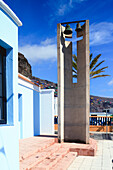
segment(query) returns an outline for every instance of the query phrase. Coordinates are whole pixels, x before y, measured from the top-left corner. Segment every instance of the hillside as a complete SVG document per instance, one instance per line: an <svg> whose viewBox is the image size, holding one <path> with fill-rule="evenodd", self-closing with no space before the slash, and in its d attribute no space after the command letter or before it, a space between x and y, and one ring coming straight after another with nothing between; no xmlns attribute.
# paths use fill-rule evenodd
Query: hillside
<svg viewBox="0 0 113 170"><path fill-rule="evenodd" d="M31 66L28 61L23 54L19 53L18 54L18 72L27 77L31 79L32 79L32 73Z"/></svg>
<svg viewBox="0 0 113 170"><path fill-rule="evenodd" d="M90 112L101 112L105 109L111 108L112 107L113 109L113 98L109 98L96 96L90 95Z"/></svg>
<svg viewBox="0 0 113 170"><path fill-rule="evenodd" d="M107 109L113 107L113 98L111 98L96 96L90 95L90 112L101 112L105 109ZM47 80L43 80L39 78L37 78L33 76L32 79L32 81L41 86L42 89L55 89L55 97L57 97L57 83L53 83L53 82Z"/></svg>

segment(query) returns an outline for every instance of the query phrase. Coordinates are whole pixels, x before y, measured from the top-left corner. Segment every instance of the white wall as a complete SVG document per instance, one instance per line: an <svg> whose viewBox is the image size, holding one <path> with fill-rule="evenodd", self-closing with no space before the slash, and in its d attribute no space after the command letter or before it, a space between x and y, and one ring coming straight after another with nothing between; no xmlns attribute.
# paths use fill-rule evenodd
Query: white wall
<svg viewBox="0 0 113 170"><path fill-rule="evenodd" d="M47 89L45 90L41 90L40 97L40 134L43 135L53 135L54 133L54 90L52 89Z"/></svg>
<svg viewBox="0 0 113 170"><path fill-rule="evenodd" d="M58 97L54 97L54 115L57 116L58 116Z"/></svg>
<svg viewBox="0 0 113 170"><path fill-rule="evenodd" d="M39 135L40 133L39 115L39 87L36 86L20 78L18 80L18 94L22 95L21 96L22 104L22 106L20 106L21 112L22 112L20 117L22 117L18 121L20 128L19 127L20 138L26 138L31 137L35 135Z"/></svg>
<svg viewBox="0 0 113 170"><path fill-rule="evenodd" d="M20 75L24 78L18 78L18 93L21 97L18 102L19 108L20 109L19 112L18 119L20 139L31 137L37 135L53 135L54 133L54 121L55 107L57 104L57 99L58 98L54 99L54 89L46 89L40 90L40 88L28 82L31 80L25 77L26 76ZM56 114L57 112L57 107L56 109ZM24 80L27 79L28 81ZM21 114L20 112L21 110Z"/></svg>

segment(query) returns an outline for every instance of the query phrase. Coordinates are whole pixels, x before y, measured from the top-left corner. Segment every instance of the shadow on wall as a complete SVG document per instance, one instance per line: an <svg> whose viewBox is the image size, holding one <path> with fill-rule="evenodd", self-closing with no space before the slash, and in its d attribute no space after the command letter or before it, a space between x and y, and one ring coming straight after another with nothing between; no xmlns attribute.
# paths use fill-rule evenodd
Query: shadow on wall
<svg viewBox="0 0 113 170"><path fill-rule="evenodd" d="M39 99L40 93L34 90L33 93L33 119L34 123L33 121L34 128L33 126L34 132L34 136L36 136L40 135L40 100Z"/></svg>
<svg viewBox="0 0 113 170"><path fill-rule="evenodd" d="M12 94L7 100L8 103L12 98L14 95L14 93L12 93Z"/></svg>
<svg viewBox="0 0 113 170"><path fill-rule="evenodd" d="M11 125L15 124L14 123L13 110L13 99L14 95L13 90L13 49L11 47L7 47L9 48L5 51L7 51L6 62L6 92L7 104L7 108L6 106L7 110L7 123Z"/></svg>
<svg viewBox="0 0 113 170"><path fill-rule="evenodd" d="M0 166L0 169L9 170L10 169L9 166L8 160L6 154L4 146L3 137L2 139L1 131L0 134L0 159L2 163L3 161L3 168L1 164Z"/></svg>

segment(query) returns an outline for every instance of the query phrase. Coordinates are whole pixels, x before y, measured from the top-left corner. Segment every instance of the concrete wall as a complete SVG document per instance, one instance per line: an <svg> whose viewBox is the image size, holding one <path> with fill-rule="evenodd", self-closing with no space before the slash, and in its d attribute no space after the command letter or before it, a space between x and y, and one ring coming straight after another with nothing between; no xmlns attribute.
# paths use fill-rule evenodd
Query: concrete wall
<svg viewBox="0 0 113 170"><path fill-rule="evenodd" d="M19 115L18 119L19 125L19 129L20 139L31 137L40 134L40 125L39 104L39 87L32 84L20 78L18 80L18 93L20 97L18 98L19 106Z"/></svg>
<svg viewBox="0 0 113 170"><path fill-rule="evenodd" d="M40 97L40 134L43 135L47 134L50 135L54 134L54 90L47 89L45 90L41 90Z"/></svg>
<svg viewBox="0 0 113 170"><path fill-rule="evenodd" d="M6 84L7 90L6 88L7 95L6 93L7 103L7 124L1 125L0 126L0 169L3 170L12 170L14 169L19 170L19 143L18 138L19 140L18 131L18 89L17 91L18 87L18 28L16 24L12 21L4 11L0 8L0 46L4 47L5 48L7 52L6 61Z"/></svg>
<svg viewBox="0 0 113 170"><path fill-rule="evenodd" d="M63 33L64 29L65 28L60 25L62 24L58 24L57 27L57 64L58 80L58 138L59 142L63 142L64 140L64 53L63 50L62 52L63 48L65 41L65 37Z"/></svg>
<svg viewBox="0 0 113 170"><path fill-rule="evenodd" d="M54 115L58 116L58 97L54 97Z"/></svg>
<svg viewBox="0 0 113 170"><path fill-rule="evenodd" d="M73 83L72 80L72 42L66 41L65 42L65 37L63 33L64 29L64 27L59 24L58 25L57 30L58 30L57 34L57 38L58 42L57 41L58 57L58 101L59 123L59 141L78 142L88 143L89 141L89 115L90 111L89 109L90 105L89 100L89 21L85 21L87 22L82 26L82 31L77 33L77 37L83 36L83 39L77 42L77 83Z"/></svg>

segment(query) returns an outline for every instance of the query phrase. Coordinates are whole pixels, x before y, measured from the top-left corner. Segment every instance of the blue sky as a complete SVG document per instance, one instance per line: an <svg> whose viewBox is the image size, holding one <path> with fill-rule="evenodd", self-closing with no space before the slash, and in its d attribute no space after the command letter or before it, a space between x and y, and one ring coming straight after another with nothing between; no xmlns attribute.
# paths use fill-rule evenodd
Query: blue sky
<svg viewBox="0 0 113 170"><path fill-rule="evenodd" d="M90 85L90 93L94 95L113 97L113 0L57 0L59 1L51 0L14 0L4 0L9 6L16 14L22 22L23 26L19 28L19 51L23 53L28 60L32 66L33 75L43 79L46 79L57 83L57 38L56 40L57 32L57 23L68 21L89 19L90 23L90 52L95 56L101 53L102 55L100 60L106 60L102 67L107 66L109 67L106 70L106 74L110 74L110 77L102 78L91 80Z"/></svg>

